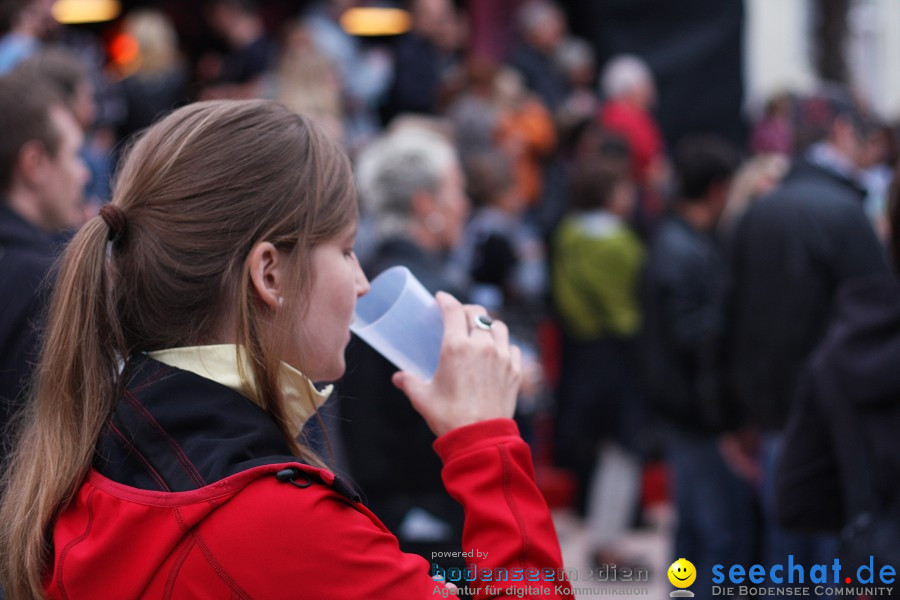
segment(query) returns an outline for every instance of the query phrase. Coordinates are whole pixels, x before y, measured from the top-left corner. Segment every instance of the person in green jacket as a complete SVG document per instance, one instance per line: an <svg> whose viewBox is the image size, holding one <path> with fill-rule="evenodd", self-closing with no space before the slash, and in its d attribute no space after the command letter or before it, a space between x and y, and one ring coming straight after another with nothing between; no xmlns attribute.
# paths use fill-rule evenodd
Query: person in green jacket
<svg viewBox="0 0 900 600"><path fill-rule="evenodd" d="M575 166L570 193L570 211L555 232L552 247L552 296L562 332L562 360L557 398L558 404L556 452L559 463L574 470L578 486L576 511L586 517L594 547L593 562L633 566L615 550L634 513L639 493L640 464L635 451L640 406L632 347L641 324L638 287L645 256L645 247L626 221L634 209L636 192L625 162L603 155L583 159Z"/></svg>

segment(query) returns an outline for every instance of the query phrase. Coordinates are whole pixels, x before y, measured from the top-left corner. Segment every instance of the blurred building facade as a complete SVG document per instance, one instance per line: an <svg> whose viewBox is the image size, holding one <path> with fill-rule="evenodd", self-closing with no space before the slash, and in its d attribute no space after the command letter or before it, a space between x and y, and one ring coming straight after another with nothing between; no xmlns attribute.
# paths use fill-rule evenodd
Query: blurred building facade
<svg viewBox="0 0 900 600"><path fill-rule="evenodd" d="M820 79L817 64L817 38L824 12L832 2L825 0L745 0L746 21L745 50L745 74L746 108L757 112L767 99L780 92L801 92L811 90ZM877 117L890 121L900 118L900 10L900 3L895 0L846 0L846 13L844 17L844 54L848 83L854 86L871 105Z"/></svg>

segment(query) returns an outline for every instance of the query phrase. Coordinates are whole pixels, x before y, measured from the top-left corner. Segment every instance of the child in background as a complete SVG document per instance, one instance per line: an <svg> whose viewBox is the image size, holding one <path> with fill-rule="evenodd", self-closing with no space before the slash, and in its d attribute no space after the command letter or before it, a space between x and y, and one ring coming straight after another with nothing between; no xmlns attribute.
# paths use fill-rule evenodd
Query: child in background
<svg viewBox="0 0 900 600"><path fill-rule="evenodd" d="M528 316L538 310L546 290L546 269L544 248L539 236L523 219L526 203L517 188L513 163L506 155L495 151L474 156L467 162L468 193L477 208L465 231L462 255L473 281L473 293L489 307L503 313L505 319L512 318L512 322L531 321Z"/></svg>
<svg viewBox="0 0 900 600"><path fill-rule="evenodd" d="M473 302L484 306L508 323L511 334L523 350L525 376L520 401L520 410L527 412L535 409L543 378L542 369L537 359L537 341L535 334L546 313L547 271L545 247L540 235L523 217L527 205L517 186L513 162L503 152L494 151L474 155L466 164L469 196L477 208L465 231L459 259L471 278L470 296Z"/></svg>

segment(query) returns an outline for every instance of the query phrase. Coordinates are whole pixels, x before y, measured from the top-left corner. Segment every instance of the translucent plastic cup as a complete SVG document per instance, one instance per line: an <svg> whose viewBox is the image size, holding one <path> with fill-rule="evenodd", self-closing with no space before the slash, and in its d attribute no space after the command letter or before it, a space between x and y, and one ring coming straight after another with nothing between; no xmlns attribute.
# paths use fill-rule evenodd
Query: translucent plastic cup
<svg viewBox="0 0 900 600"><path fill-rule="evenodd" d="M358 300L351 330L399 369L413 373L427 381L432 379L437 369L443 332L443 322L440 310L435 299L405 266L397 266L384 271L372 281L370 291Z"/></svg>

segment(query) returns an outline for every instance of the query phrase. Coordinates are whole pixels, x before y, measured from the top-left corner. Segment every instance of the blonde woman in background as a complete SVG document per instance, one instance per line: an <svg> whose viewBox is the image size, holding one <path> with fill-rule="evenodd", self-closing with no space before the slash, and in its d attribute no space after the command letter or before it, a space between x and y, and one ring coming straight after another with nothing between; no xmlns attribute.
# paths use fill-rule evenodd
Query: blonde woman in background
<svg viewBox="0 0 900 600"><path fill-rule="evenodd" d="M790 159L784 154L762 154L752 157L743 164L735 175L726 203L723 213L718 224L718 229L720 233L726 236L732 232L734 227L752 203L764 196L774 189L788 172L790 165Z"/></svg>
<svg viewBox="0 0 900 600"><path fill-rule="evenodd" d="M137 50L132 59L122 65L123 78L119 85L126 107L125 119L118 129L119 137L123 139L149 126L164 114L186 101L187 73L183 59L178 49L177 35L172 24L166 15L159 11L151 9L138 9L129 13L123 21L122 32L135 43Z"/></svg>

